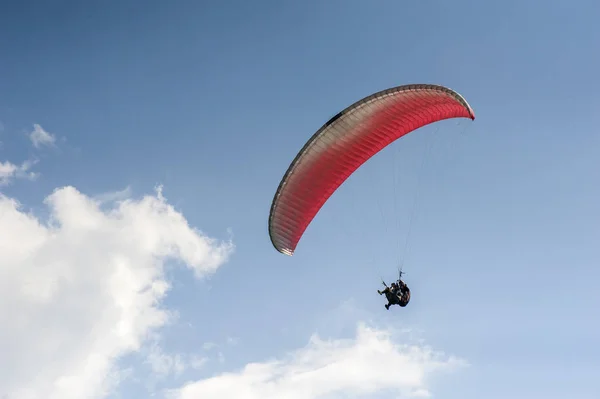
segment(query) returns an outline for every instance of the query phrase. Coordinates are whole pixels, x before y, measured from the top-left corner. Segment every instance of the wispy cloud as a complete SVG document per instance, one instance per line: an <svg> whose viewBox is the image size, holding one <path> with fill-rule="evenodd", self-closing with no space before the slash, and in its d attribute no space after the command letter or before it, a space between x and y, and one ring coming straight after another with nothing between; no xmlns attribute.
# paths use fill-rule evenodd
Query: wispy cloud
<svg viewBox="0 0 600 399"><path fill-rule="evenodd" d="M218 346L216 343L212 342L207 342L202 345L204 346L202 346L205 351L211 350L219 347Z"/></svg>
<svg viewBox="0 0 600 399"><path fill-rule="evenodd" d="M34 129L29 133L29 137L31 141L35 148L40 148L44 146L54 146L56 141L55 136L42 128L42 126L38 124L34 124Z"/></svg>
<svg viewBox="0 0 600 399"><path fill-rule="evenodd" d="M28 160L19 165L14 164L8 161L4 162L0 161L0 186L7 185L11 183L14 179L21 178L32 180L36 179L40 175L37 173L29 171L37 161L33 160Z"/></svg>
<svg viewBox="0 0 600 399"><path fill-rule="evenodd" d="M158 345L153 345L146 359L146 363L150 365L154 373L163 376L171 374L179 375L185 370L186 364L181 354L170 354L164 353Z"/></svg>
<svg viewBox="0 0 600 399"><path fill-rule="evenodd" d="M128 186L122 190L103 193L98 195L94 197L98 202L103 203L108 203L112 202L125 200L131 197L132 193L131 187Z"/></svg>
<svg viewBox="0 0 600 399"><path fill-rule="evenodd" d="M213 352L213 355L216 356L216 361L222 364L225 363L226 359L225 352L224 354L223 350L225 346L234 346L239 344L239 338L233 337L227 337L224 343L220 344L213 342L206 342L202 345L202 349L206 352Z"/></svg>
<svg viewBox="0 0 600 399"><path fill-rule="evenodd" d="M168 353L156 342L149 346L149 348L145 362L150 366L155 376L161 378L171 375L178 376L188 369L193 369L197 370L203 367L208 362L208 358L196 354L184 353Z"/></svg>

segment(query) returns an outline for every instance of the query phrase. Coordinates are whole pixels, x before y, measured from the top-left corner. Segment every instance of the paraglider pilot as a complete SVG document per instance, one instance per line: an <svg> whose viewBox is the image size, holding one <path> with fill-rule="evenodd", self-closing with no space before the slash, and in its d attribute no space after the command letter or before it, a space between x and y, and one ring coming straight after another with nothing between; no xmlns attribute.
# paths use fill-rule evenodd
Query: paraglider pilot
<svg viewBox="0 0 600 399"><path fill-rule="evenodd" d="M406 307L410 300L410 290L408 286L400 279L396 282L392 283L390 287L386 286L386 288L382 291L378 290L378 293L381 295L385 294L388 302L385 306L388 311L391 305L398 305L401 307Z"/></svg>

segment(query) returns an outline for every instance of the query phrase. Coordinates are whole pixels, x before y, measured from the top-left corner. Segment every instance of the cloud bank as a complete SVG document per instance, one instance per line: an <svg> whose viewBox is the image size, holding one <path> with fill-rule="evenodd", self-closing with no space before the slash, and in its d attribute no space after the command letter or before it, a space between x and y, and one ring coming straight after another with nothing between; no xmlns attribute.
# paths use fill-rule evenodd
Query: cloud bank
<svg viewBox="0 0 600 399"><path fill-rule="evenodd" d="M190 227L183 216L167 203L160 190L139 200L129 199L114 203L108 210L102 210L99 201L90 198L72 187L64 187L53 192L45 201L50 217L45 221L25 211L16 200L0 194L0 317L2 324L0 331L0 367L0 396L12 399L66 399L103 398L126 376L115 366L121 356L140 349L149 335L169 321L170 313L159 305L170 287L164 273L170 259L183 264L199 277L213 273L229 258L234 248L232 243L215 240Z"/></svg>
<svg viewBox="0 0 600 399"><path fill-rule="evenodd" d="M463 367L467 364L464 360L435 351L426 346L399 344L395 342L390 331L375 329L360 323L355 339L324 340L314 335L307 346L291 353L286 357L265 362L248 364L243 369L195 382L189 383L180 389L170 391L167 396L171 399L220 398L237 399L323 399L348 397L359 398L372 398L374 394L392 393L404 397L427 397L431 395L427 385L428 379L436 373L452 371Z"/></svg>

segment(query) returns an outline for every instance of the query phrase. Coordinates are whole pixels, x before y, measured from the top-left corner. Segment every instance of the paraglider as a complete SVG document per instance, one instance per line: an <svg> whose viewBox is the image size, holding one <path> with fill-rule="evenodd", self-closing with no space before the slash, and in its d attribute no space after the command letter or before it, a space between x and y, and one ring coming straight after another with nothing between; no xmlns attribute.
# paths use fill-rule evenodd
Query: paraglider
<svg viewBox="0 0 600 399"><path fill-rule="evenodd" d="M351 105L330 119L310 138L292 161L280 182L273 199L269 215L268 228L270 239L276 250L283 254L292 256L305 231L322 207L343 182L368 160L387 146L401 137L426 125L451 118L464 118L475 119L473 110L464 98L456 92L443 86L427 84L413 84L395 87L375 93ZM393 287L402 295L389 297L401 306L406 306L411 297L407 285L399 283Z"/></svg>

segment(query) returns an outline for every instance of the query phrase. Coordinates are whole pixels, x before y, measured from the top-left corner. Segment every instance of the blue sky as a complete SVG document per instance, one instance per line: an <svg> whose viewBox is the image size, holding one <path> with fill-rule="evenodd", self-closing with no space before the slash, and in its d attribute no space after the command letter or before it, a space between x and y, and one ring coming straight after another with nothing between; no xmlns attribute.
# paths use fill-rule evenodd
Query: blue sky
<svg viewBox="0 0 600 399"><path fill-rule="evenodd" d="M475 2L310 1L124 2L10 2L0 16L0 161L18 165L32 159L37 179L15 177L0 190L42 221L53 211L43 201L55 190L71 185L87 198L130 188L124 195L136 204L160 185L167 202L205 236L235 244L235 250L204 278L194 279L194 267L175 267L189 258L165 260L164 279L171 287L159 305L180 315L114 361L131 372L107 397L147 398L151 393L241 370L247 363L268 361L305 346L313 333L325 339L354 339L358 323L396 332L412 331L396 341L415 340L470 363L451 374L434 374L426 385L435 398L597 398L600 394L596 379L600 373L596 285L600 255L599 121L600 92L597 17L600 7L596 2L535 1ZM306 233L292 259L272 249L267 232L267 218L273 194L290 161L314 131L338 111L375 91L406 83L438 83L459 91L475 109L476 121L446 122L420 130L392 145L356 173L330 200ZM145 368L151 340L166 353L195 353L210 360L205 365L155 381ZM377 292L381 278L393 279L401 257L414 298L408 308L386 311ZM27 137L36 124L57 139L52 145L35 148ZM402 251L415 195L417 200L407 254ZM371 391L364 398L389 397L389 391ZM419 167L430 139L433 145L421 172ZM0 389L17 396L14 384ZM86 270L86 261L77 258L76 267ZM5 235L14 228L1 221Z"/></svg>

